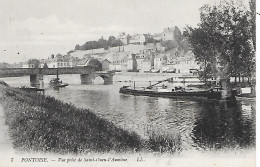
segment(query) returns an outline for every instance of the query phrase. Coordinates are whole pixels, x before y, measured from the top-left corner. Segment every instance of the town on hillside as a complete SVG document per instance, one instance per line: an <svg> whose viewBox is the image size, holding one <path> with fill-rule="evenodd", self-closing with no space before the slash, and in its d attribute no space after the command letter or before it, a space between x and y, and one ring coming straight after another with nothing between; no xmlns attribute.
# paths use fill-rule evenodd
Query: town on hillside
<svg viewBox="0 0 260 167"><path fill-rule="evenodd" d="M26 62L16 63L11 66L13 68L62 68L69 67L86 66L91 59L98 59L102 64L102 70L113 71L138 72L152 72L157 73L161 72L176 73L196 73L200 68L199 64L195 60L194 56L189 46L188 41L176 25L175 27L165 27L161 33L156 33L153 35L149 34L134 34L132 35L122 32L114 39L114 43L109 46L92 49L80 47L79 45L73 50L64 55L59 54L55 55L51 55L48 59L43 59L39 60L35 59L31 59ZM85 43L89 45L89 42Z"/></svg>

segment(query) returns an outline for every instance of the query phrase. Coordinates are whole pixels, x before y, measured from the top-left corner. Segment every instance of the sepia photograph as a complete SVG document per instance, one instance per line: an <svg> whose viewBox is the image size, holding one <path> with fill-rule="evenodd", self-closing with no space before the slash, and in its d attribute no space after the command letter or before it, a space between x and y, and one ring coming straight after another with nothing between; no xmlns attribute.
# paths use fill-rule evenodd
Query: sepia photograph
<svg viewBox="0 0 260 167"><path fill-rule="evenodd" d="M256 0L82 0L0 0L0 167L96 166L115 167L131 166L184 167L256 167L256 66L256 21L259 16L256 6Z"/></svg>

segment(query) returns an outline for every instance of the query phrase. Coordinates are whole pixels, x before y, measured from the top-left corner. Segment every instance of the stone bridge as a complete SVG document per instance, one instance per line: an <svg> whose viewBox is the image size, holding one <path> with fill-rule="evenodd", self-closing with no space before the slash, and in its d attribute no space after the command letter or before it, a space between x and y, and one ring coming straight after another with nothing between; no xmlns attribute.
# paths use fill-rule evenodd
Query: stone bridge
<svg viewBox="0 0 260 167"><path fill-rule="evenodd" d="M113 82L113 80L114 72L102 71L97 71L95 66L88 66L84 67L77 67L57 68L12 68L0 69L0 77L13 77L30 76L30 82L33 84L37 84L42 80L44 75L57 75L58 72L59 76L61 74L80 74L81 82L83 84L91 84L95 78L99 76L103 78L105 84L108 84Z"/></svg>

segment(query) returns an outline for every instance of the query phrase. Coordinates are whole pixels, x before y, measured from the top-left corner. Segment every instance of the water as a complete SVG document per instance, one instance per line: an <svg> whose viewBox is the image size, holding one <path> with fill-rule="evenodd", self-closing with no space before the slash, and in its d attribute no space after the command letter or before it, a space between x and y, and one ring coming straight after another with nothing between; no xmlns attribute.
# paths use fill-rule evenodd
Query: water
<svg viewBox="0 0 260 167"><path fill-rule="evenodd" d="M232 149L242 150L255 147L255 122L256 118L255 99L243 99L233 103L221 102L212 102L200 100L173 99L157 97L136 96L119 94L119 88L124 85L131 85L132 83L124 81L135 80L137 86L148 86L150 82L141 82L144 81L153 81L153 83L158 80L167 78L169 76L161 76L161 74L152 75L144 74L137 74L119 74L114 76L114 83L111 85L103 85L102 78L97 78L94 85L81 85L79 75L61 75L60 78L65 82L69 83L68 87L59 90L55 90L49 87L48 83L53 76L44 76L44 81L40 84L45 88L45 94L52 96L65 102L71 103L80 108L88 108L101 117L113 122L118 126L130 131L138 133L142 138L147 139L151 131L161 135L171 135L180 136L182 142L181 146L183 150L234 150ZM29 85L29 77L9 78L3 78L3 80L12 86Z"/></svg>

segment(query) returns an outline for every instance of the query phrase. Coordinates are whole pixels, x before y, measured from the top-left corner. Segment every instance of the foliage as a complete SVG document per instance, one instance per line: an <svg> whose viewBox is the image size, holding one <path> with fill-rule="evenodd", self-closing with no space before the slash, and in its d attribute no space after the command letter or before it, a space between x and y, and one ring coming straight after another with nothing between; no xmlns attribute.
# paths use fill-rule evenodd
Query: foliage
<svg viewBox="0 0 260 167"><path fill-rule="evenodd" d="M143 140L135 133L124 130L115 126L113 123L95 115L94 113L87 109L79 109L70 104L65 103L52 97L43 95L35 92L26 92L15 88L7 87L3 88L0 84L0 93L6 92L4 93L4 97L0 99L5 111L7 125L9 126L10 132L15 148L24 151L37 151L65 153L78 153L101 152L118 151L116 152L137 151L150 151L164 153L176 153L180 152L181 143L180 136L160 134L152 132L149 135L149 139Z"/></svg>
<svg viewBox="0 0 260 167"><path fill-rule="evenodd" d="M34 68L39 68L40 66L40 61L36 59L32 58L34 59L30 59L26 62L29 64L34 64Z"/></svg>
<svg viewBox="0 0 260 167"><path fill-rule="evenodd" d="M75 50L88 50L101 48L108 49L108 47L111 47L122 46L123 44L121 40L117 39L113 36L109 36L108 40L107 40L102 37L97 41L88 41L84 44L82 46L78 45L75 46Z"/></svg>
<svg viewBox="0 0 260 167"><path fill-rule="evenodd" d="M18 149L30 151L47 151L64 153L75 152L74 153L95 151L99 152L118 151L131 151L138 150L141 146L141 141L136 134L116 127L113 123L107 121L97 116L87 109L77 109L72 105L62 102L51 97L32 92L25 92L11 88L6 91L4 107L7 119L7 124L9 125L12 136L14 140L14 144Z"/></svg>
<svg viewBox="0 0 260 167"><path fill-rule="evenodd" d="M245 9L237 7L232 3L226 3L218 6L214 6L204 5L200 10L200 18L201 20L197 28L188 27L186 28L187 32L185 33L190 43L192 48L195 55L196 60L200 63L203 69L205 82L207 78L207 74L211 74L216 77L219 76L234 76L243 75L250 76L254 66L254 49L252 45L252 34L251 27L255 25L250 20L250 12Z"/></svg>
<svg viewBox="0 0 260 167"><path fill-rule="evenodd" d="M0 69L3 68L1 69L7 68L11 68L13 66L10 64L5 62L1 62L3 63L0 63Z"/></svg>
<svg viewBox="0 0 260 167"><path fill-rule="evenodd" d="M182 144L180 135L176 135L162 134L157 134L161 132L156 132L156 134L153 130L149 135L149 138L147 142L146 143L147 148L152 151L156 152L165 153L177 153L181 152L181 144Z"/></svg>
<svg viewBox="0 0 260 167"><path fill-rule="evenodd" d="M67 55L69 55L75 51L73 50L69 50L71 51L67 52Z"/></svg>
<svg viewBox="0 0 260 167"><path fill-rule="evenodd" d="M250 6L250 23L251 27L250 29L252 36L252 43L253 41L254 50L256 50L256 0L250 0L249 4Z"/></svg>

